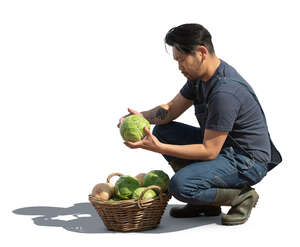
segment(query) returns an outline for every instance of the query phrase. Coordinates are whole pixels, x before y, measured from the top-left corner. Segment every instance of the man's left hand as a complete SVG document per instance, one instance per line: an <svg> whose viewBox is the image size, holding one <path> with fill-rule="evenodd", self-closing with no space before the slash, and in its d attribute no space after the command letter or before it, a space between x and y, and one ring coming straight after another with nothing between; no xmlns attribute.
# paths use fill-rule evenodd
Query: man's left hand
<svg viewBox="0 0 300 247"><path fill-rule="evenodd" d="M147 127L144 127L144 129L147 134L142 140L135 142L125 141L124 144L130 148L134 149L137 148L142 148L147 150L156 152L160 153L162 143L150 132Z"/></svg>

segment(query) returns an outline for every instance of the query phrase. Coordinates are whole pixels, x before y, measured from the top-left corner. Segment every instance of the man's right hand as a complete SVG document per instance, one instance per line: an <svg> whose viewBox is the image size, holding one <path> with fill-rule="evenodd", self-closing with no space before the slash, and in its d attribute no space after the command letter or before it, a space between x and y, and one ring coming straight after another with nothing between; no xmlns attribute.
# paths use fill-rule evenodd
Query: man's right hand
<svg viewBox="0 0 300 247"><path fill-rule="evenodd" d="M143 114L130 108L128 108L128 112L130 113L124 116L119 119L119 122L117 126L119 129L121 124L125 118L131 115L136 115L143 116Z"/></svg>

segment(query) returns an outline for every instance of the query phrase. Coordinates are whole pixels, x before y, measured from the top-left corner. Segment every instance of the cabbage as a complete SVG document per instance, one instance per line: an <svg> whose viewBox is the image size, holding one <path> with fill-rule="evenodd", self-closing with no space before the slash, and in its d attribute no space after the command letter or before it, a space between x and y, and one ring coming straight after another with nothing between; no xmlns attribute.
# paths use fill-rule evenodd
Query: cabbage
<svg viewBox="0 0 300 247"><path fill-rule="evenodd" d="M124 119L120 126L120 133L122 137L125 141L136 142L142 140L147 134L145 130L144 131L144 127L147 127L149 131L150 129L150 124L147 119L141 116L137 115L130 115Z"/></svg>
<svg viewBox="0 0 300 247"><path fill-rule="evenodd" d="M115 194L118 198L123 199L131 199L133 193L139 186L140 188L139 180L134 177L127 175L123 175L116 181L114 189L115 189Z"/></svg>
<svg viewBox="0 0 300 247"><path fill-rule="evenodd" d="M147 187L139 187L141 188L137 188L134 192L132 196L132 199L137 200L139 199L141 194L146 188ZM150 189L148 190L144 193L142 200L143 199L153 198L156 197L156 192L154 190Z"/></svg>
<svg viewBox="0 0 300 247"><path fill-rule="evenodd" d="M167 174L161 170L152 170L144 176L144 180L143 183L145 187L147 187L151 185L156 185L160 187L163 193L164 192L168 189L169 178L168 174ZM156 190L155 188L154 190Z"/></svg>

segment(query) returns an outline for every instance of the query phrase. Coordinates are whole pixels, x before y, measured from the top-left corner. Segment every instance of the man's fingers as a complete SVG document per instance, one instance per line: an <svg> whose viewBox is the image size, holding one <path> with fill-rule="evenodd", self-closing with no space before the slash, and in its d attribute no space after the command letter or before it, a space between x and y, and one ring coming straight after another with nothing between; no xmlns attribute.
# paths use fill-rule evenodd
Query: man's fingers
<svg viewBox="0 0 300 247"><path fill-rule="evenodd" d="M131 114L135 114L138 113L134 110L130 108L128 108L128 112L130 112Z"/></svg>
<svg viewBox="0 0 300 247"><path fill-rule="evenodd" d="M131 146L126 142L123 143L126 145L126 146L131 148Z"/></svg>
<svg viewBox="0 0 300 247"><path fill-rule="evenodd" d="M119 122L117 126L119 128L124 119L124 117L123 117L119 119Z"/></svg>
<svg viewBox="0 0 300 247"><path fill-rule="evenodd" d="M132 114L128 114L124 116L119 119L119 122L117 126L120 127L121 123L125 120L125 118L131 115Z"/></svg>
<svg viewBox="0 0 300 247"><path fill-rule="evenodd" d="M139 148L142 144L142 140L140 141L135 142L125 141L124 143L125 145L131 148Z"/></svg>
<svg viewBox="0 0 300 247"><path fill-rule="evenodd" d="M149 129L145 126L144 129L146 131L147 135L151 135L151 133Z"/></svg>
<svg viewBox="0 0 300 247"><path fill-rule="evenodd" d="M143 115L139 112L130 108L128 108L128 111L132 114L141 116Z"/></svg>

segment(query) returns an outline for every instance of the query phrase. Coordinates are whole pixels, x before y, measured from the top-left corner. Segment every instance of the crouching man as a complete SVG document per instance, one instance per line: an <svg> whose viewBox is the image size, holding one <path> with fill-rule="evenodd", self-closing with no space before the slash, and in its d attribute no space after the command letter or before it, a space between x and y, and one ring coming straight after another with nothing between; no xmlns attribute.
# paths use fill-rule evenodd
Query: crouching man
<svg viewBox="0 0 300 247"><path fill-rule="evenodd" d="M129 148L141 148L162 154L176 173L169 182L169 191L177 200L188 203L184 206L173 207L170 211L170 215L174 217L193 217L201 215L216 216L220 214L222 205L231 207L227 214L222 216L222 224L227 225L243 224L249 217L252 209L256 204L259 197L256 191L251 187L261 181L266 175L271 161L277 164L281 162L281 156L274 146L270 138L264 113L258 100L252 88L232 66L216 56L209 32L201 24L186 24L173 28L166 34L165 43L172 47L173 57L178 63L178 67L187 80L176 96L167 104L162 104L148 111L138 112L132 109L127 109L130 113L120 118L118 127L127 115L136 114L144 117L152 124L156 125L151 133L146 127L147 135L143 140L134 143L130 142L124 142ZM201 127L195 127L174 121L193 104L195 109L195 115Z"/></svg>

